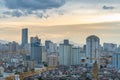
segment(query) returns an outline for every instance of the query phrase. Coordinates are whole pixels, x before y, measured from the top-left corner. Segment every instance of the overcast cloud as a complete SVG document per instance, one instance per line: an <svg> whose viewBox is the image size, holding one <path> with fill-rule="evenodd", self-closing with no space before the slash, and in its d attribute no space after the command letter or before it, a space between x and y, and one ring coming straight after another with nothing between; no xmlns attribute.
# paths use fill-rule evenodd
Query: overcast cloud
<svg viewBox="0 0 120 80"><path fill-rule="evenodd" d="M119 4L120 0L0 0L0 6L3 6L8 9L2 13L2 16L9 17L18 17L25 16L23 17L33 15L40 18L46 18L50 17L52 13L49 12L49 10L50 10L58 15L64 15L66 11L67 12L72 12L76 10L80 10L80 8L87 9L86 11L87 13L88 9L92 11L95 9L97 10L96 11L100 9L105 10L119 9L120 7L119 5L118 7L118 2ZM96 9L97 7L99 9ZM61 8L62 7L64 8Z"/></svg>
<svg viewBox="0 0 120 80"><path fill-rule="evenodd" d="M3 12L3 16L6 15L6 16L17 17L25 16L34 15L41 18L45 18L49 17L49 14L47 14L46 15L45 10L56 9L64 5L65 4L65 0L0 0L0 4L3 4L7 9L8 7L8 10Z"/></svg>
<svg viewBox="0 0 120 80"><path fill-rule="evenodd" d="M10 9L29 9L27 10L31 9L29 10L34 10L47 9L56 8L60 7L65 4L65 1L63 0L4 0L6 7L8 7Z"/></svg>

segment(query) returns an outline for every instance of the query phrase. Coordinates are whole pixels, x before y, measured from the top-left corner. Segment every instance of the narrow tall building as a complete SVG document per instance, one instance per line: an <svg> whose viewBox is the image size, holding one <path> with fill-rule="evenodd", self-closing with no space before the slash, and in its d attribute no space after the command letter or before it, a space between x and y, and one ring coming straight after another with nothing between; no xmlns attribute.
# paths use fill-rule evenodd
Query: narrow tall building
<svg viewBox="0 0 120 80"><path fill-rule="evenodd" d="M71 65L76 65L80 64L81 59L82 55L81 57L80 47L73 47L72 49L71 62L72 62Z"/></svg>
<svg viewBox="0 0 120 80"><path fill-rule="evenodd" d="M37 37L31 37L31 42L30 40L31 44L31 59L35 61L37 65L38 64L41 64L42 62L42 49L41 40Z"/></svg>
<svg viewBox="0 0 120 80"><path fill-rule="evenodd" d="M26 46L25 45L29 44L28 43L28 28L23 28L22 31L22 46L21 44L22 48Z"/></svg>
<svg viewBox="0 0 120 80"><path fill-rule="evenodd" d="M113 53L112 56L112 66L117 69L120 69L120 53Z"/></svg>
<svg viewBox="0 0 120 80"><path fill-rule="evenodd" d="M95 51L96 53L96 57L98 62L99 56L99 52L100 40L97 36L93 35L92 35L88 37L87 36L86 43L86 54L87 62L88 64L92 63L92 65L95 61L94 57L95 59Z"/></svg>
<svg viewBox="0 0 120 80"><path fill-rule="evenodd" d="M51 48L49 46L49 44L52 42L50 40L46 40L45 43L45 48L47 52L47 49Z"/></svg>
<svg viewBox="0 0 120 80"><path fill-rule="evenodd" d="M59 65L71 65L71 60L72 50L72 46L73 45L69 44L69 40L64 40L64 43L59 45Z"/></svg>

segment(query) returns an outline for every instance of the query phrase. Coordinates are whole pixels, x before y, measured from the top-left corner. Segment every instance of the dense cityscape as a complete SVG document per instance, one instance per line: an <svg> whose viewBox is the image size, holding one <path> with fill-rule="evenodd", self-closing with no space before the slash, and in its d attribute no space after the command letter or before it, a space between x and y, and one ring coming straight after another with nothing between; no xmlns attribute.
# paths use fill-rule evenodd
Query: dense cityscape
<svg viewBox="0 0 120 80"><path fill-rule="evenodd" d="M120 80L120 54L120 48L117 44L111 43L103 43L103 45L100 44L100 38L94 35L91 35L86 38L86 42L87 43L82 46L75 46L74 44L70 43L69 39L64 39L62 43L58 44L53 42L50 40L46 40L44 46L41 42L41 40L38 36L32 37L30 39L30 43L28 43L29 39L28 38L28 32L29 34L28 28L23 28L21 32L22 33L22 37L21 44L17 43L16 41L5 43L1 43L0 46L0 80Z"/></svg>
<svg viewBox="0 0 120 80"><path fill-rule="evenodd" d="M120 0L0 0L0 80L120 80Z"/></svg>

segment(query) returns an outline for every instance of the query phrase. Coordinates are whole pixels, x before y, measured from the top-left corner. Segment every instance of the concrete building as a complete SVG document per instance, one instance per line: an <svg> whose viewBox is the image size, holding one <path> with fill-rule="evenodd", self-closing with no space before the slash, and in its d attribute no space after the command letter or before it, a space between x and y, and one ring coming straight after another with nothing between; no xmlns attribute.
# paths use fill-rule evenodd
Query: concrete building
<svg viewBox="0 0 120 80"><path fill-rule="evenodd" d="M33 60L37 63L35 64L41 64L42 62L42 49L41 40L37 37L31 37L31 60Z"/></svg>
<svg viewBox="0 0 120 80"><path fill-rule="evenodd" d="M45 46L42 46L42 62L47 62L47 55L48 55L45 49Z"/></svg>
<svg viewBox="0 0 120 80"><path fill-rule="evenodd" d="M48 54L55 52L58 52L57 45L58 44L51 42L53 41L47 40L45 42L45 49Z"/></svg>
<svg viewBox="0 0 120 80"><path fill-rule="evenodd" d="M74 47L72 48L71 59L72 63L70 64L75 65L76 65L80 64L81 60L80 60L82 56L79 54L81 54L80 51L80 47Z"/></svg>
<svg viewBox="0 0 120 80"><path fill-rule="evenodd" d="M23 28L22 31L22 46L21 44L22 48L26 45L28 44L28 29L27 28Z"/></svg>
<svg viewBox="0 0 120 80"><path fill-rule="evenodd" d="M114 53L112 56L112 63L113 67L117 68L115 69L120 69L120 53Z"/></svg>
<svg viewBox="0 0 120 80"><path fill-rule="evenodd" d="M49 49L49 44L52 42L50 40L46 40L45 43L45 48L46 50Z"/></svg>
<svg viewBox="0 0 120 80"><path fill-rule="evenodd" d="M27 61L26 62L25 60L24 65L27 69L27 71L30 71L34 69L35 67L35 62L31 60Z"/></svg>
<svg viewBox="0 0 120 80"><path fill-rule="evenodd" d="M69 40L64 40L64 43L59 45L59 65L71 65L71 58L72 50L72 46L73 45L69 44Z"/></svg>
<svg viewBox="0 0 120 80"><path fill-rule="evenodd" d="M103 46L103 50L107 52L116 52L117 50L117 44L109 43L104 43Z"/></svg>
<svg viewBox="0 0 120 80"><path fill-rule="evenodd" d="M48 66L58 66L58 54L51 54L47 56L48 62Z"/></svg>
<svg viewBox="0 0 120 80"><path fill-rule="evenodd" d="M80 54L80 64L81 64L85 65L86 63L86 53L83 51L81 51Z"/></svg>
<svg viewBox="0 0 120 80"><path fill-rule="evenodd" d="M92 35L88 37L87 36L86 43L86 55L87 63L89 64L94 63L95 53L96 50L96 55L97 61L99 58L99 52L100 40L97 36L93 35ZM99 62L100 61L98 61L98 62Z"/></svg>
<svg viewBox="0 0 120 80"><path fill-rule="evenodd" d="M17 42L13 41L14 42L9 42L8 45L8 51L11 52L17 52L19 49L19 44Z"/></svg>

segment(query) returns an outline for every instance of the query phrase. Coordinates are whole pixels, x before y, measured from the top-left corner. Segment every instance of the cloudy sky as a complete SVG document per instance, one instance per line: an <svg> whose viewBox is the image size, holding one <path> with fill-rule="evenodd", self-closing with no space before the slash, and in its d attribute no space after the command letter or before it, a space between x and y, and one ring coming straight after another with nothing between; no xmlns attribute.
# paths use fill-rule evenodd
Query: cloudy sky
<svg viewBox="0 0 120 80"><path fill-rule="evenodd" d="M81 44L85 43L85 40L87 36L92 35L96 35L101 38L101 43L106 42L115 43L120 44L120 0L0 0L0 32L1 40L13 41L13 40L18 42L21 43L21 29L26 27L29 28L29 37L38 35L42 40L44 43L44 40L49 39L55 42L59 42L66 38L76 43Z"/></svg>

